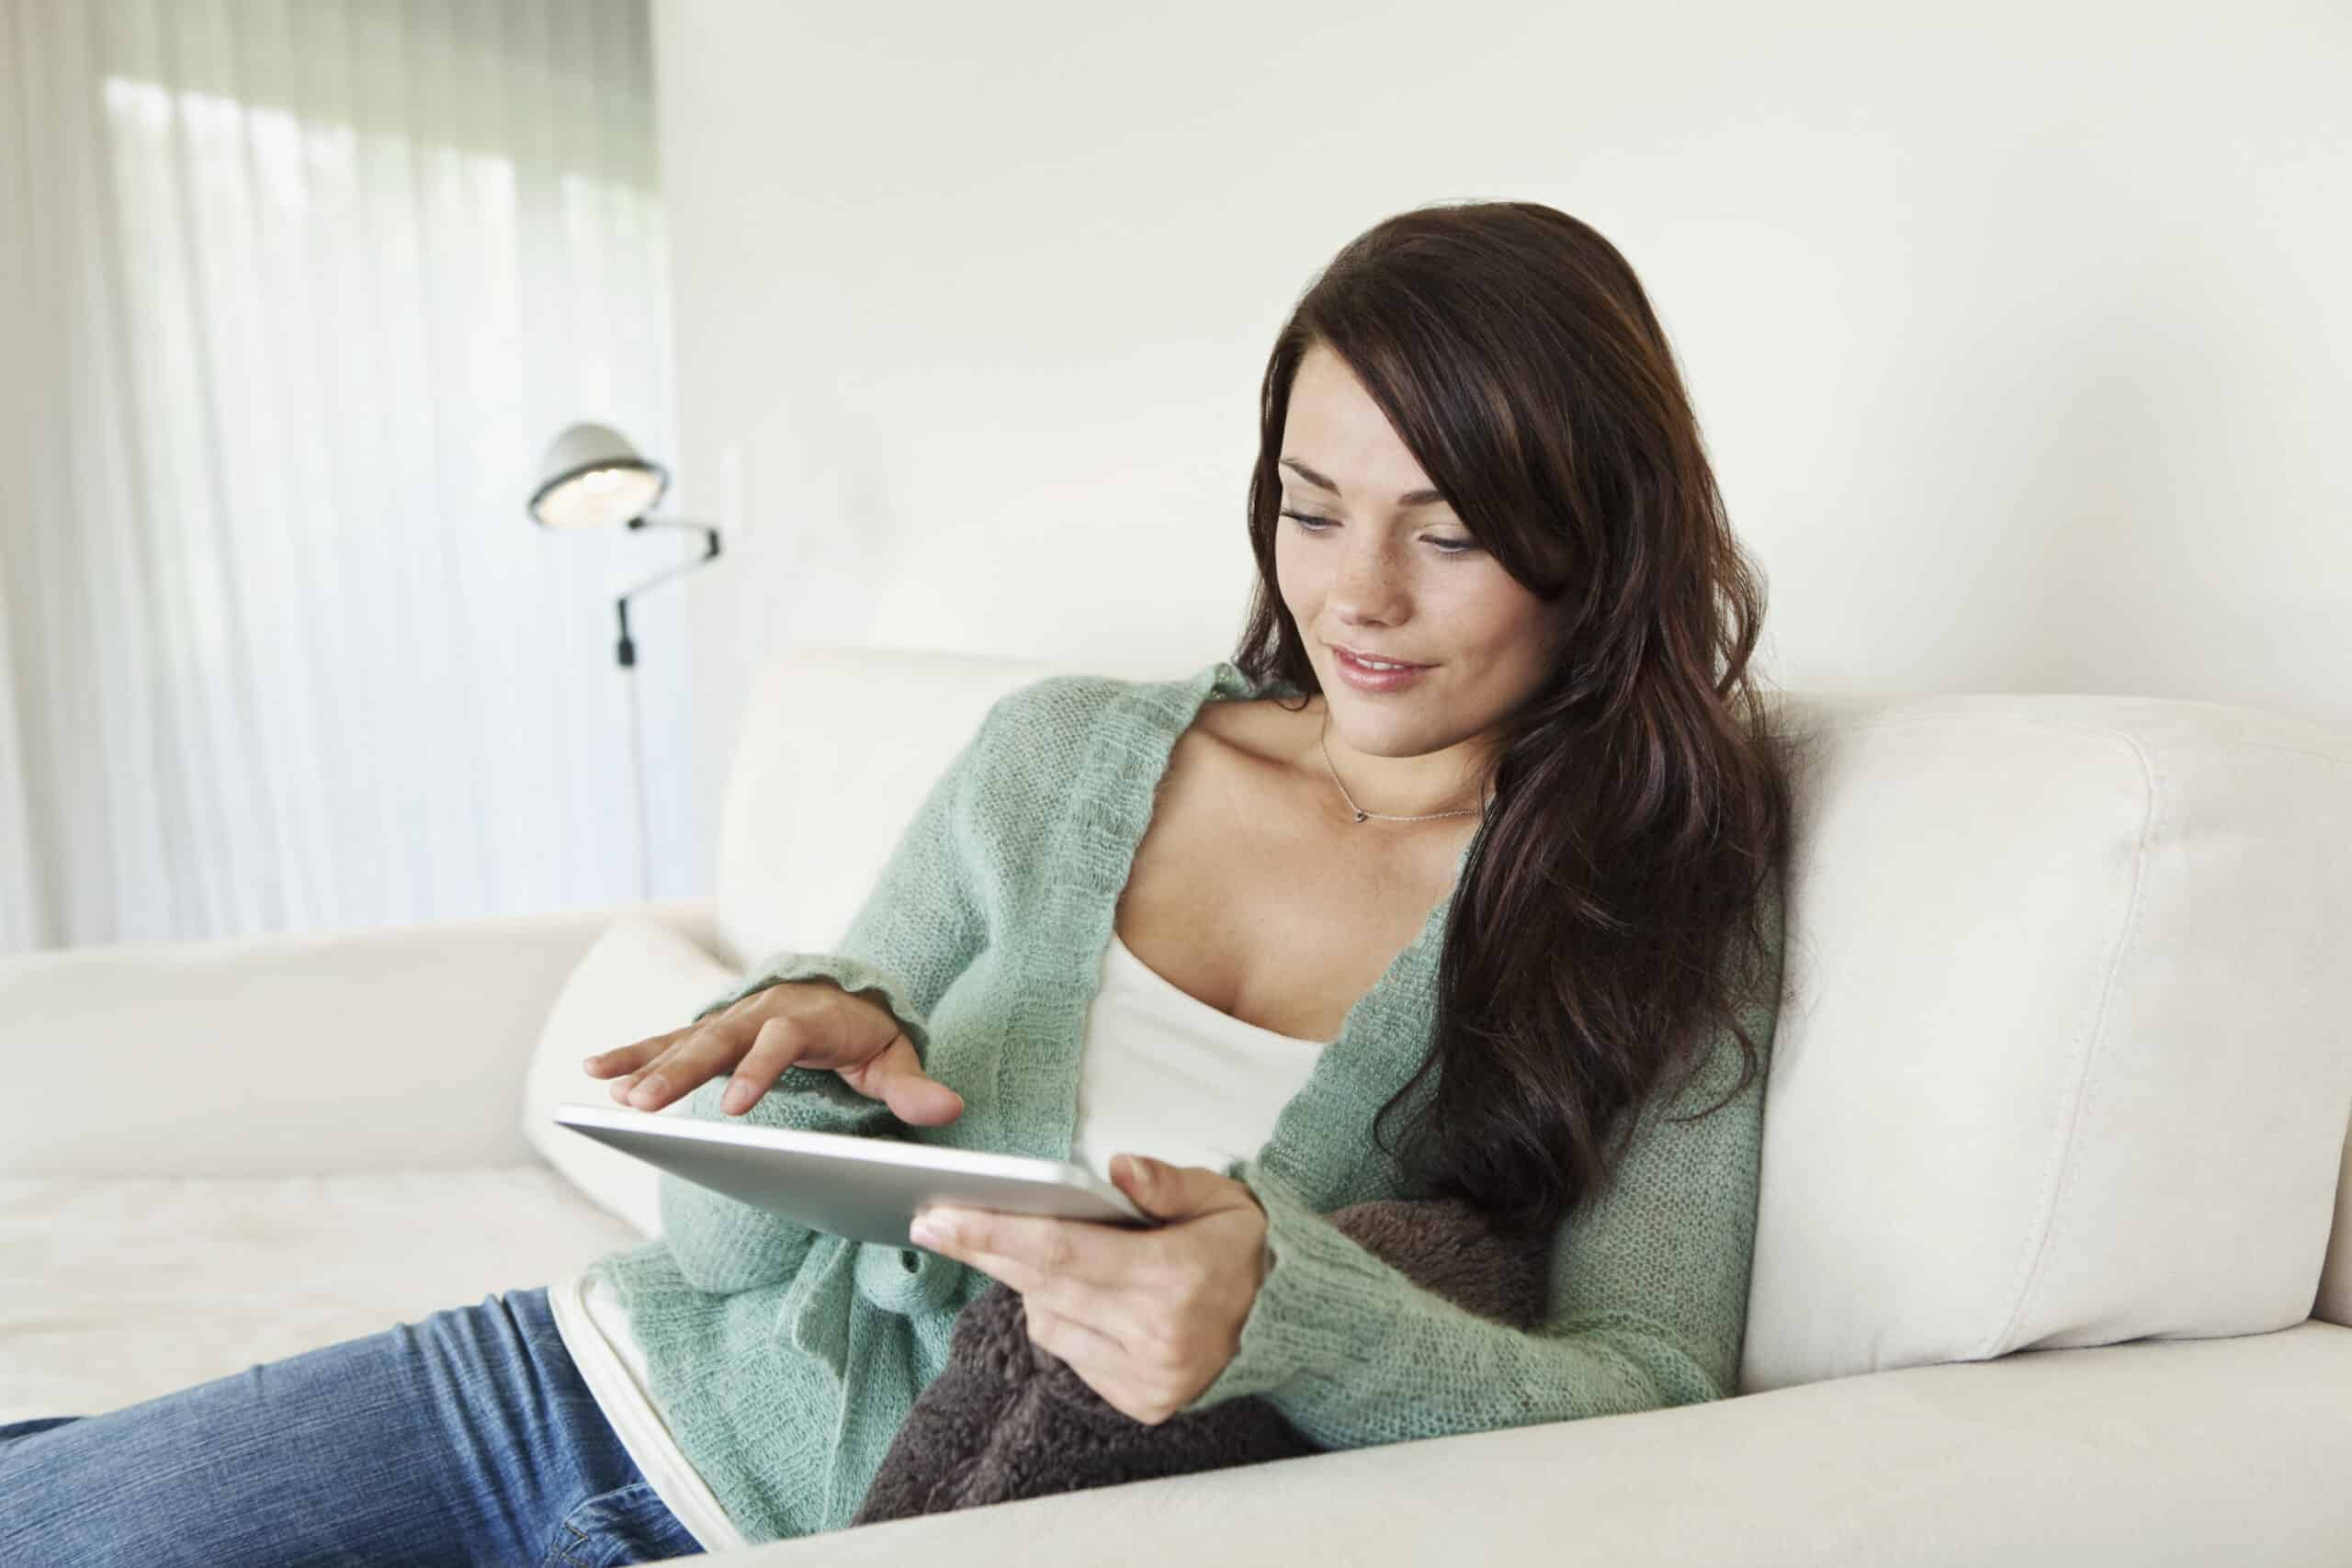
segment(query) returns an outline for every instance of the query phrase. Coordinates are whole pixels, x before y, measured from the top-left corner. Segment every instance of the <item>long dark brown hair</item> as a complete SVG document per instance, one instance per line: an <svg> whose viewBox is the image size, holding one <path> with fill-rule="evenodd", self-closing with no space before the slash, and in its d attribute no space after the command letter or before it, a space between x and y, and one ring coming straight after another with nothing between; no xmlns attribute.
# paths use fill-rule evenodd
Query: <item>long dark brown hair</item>
<svg viewBox="0 0 2352 1568"><path fill-rule="evenodd" d="M1428 206L1387 218L1348 244L1314 280L1278 336L1262 381L1261 443L1249 496L1249 530L1260 576L1234 662L1253 679L1321 691L1275 574L1279 470L1290 390L1302 358L1318 342L1343 359L1476 540L1555 614L1565 650L1541 686L1498 730L1490 807L1471 847L1446 924L1430 1050L1413 1079L1383 1107L1378 1125L1433 1071L1406 1168L1422 1193L1467 1199L1502 1226L1539 1236L1609 1182L1639 1110L1653 1093L1677 1094L1708 1067L1701 1047L1731 1032L1743 1056L1737 1083L1700 1115L1712 1114L1750 1086L1764 1064L1739 1014L1761 998L1777 1003L1780 878L1787 853L1792 791L1770 707L1747 668L1763 619L1762 580L1734 537L1674 356L1634 272L1610 242L1577 219L1532 202Z"/></svg>

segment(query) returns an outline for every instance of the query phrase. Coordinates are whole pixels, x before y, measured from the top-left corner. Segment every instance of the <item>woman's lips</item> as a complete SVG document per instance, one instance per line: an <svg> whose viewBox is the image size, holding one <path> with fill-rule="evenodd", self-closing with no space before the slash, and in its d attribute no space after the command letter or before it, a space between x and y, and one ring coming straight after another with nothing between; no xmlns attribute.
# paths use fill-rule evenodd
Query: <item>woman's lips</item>
<svg viewBox="0 0 2352 1568"><path fill-rule="evenodd" d="M1363 664L1343 649L1334 647L1331 650L1341 679L1351 688L1370 693L1382 693L1400 690L1414 682L1430 666L1412 666L1390 670L1376 670Z"/></svg>
<svg viewBox="0 0 2352 1568"><path fill-rule="evenodd" d="M1358 653L1340 645L1327 645L1335 654L1352 658L1362 660L1376 659L1382 663L1410 669L1425 669L1432 666L1401 660L1396 658Z"/></svg>

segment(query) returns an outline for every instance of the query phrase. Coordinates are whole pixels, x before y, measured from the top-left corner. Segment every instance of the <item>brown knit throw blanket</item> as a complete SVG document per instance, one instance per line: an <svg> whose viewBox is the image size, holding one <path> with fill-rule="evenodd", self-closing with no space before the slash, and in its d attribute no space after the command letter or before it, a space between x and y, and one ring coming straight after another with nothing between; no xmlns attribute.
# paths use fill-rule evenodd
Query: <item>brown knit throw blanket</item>
<svg viewBox="0 0 2352 1568"><path fill-rule="evenodd" d="M1101 1398L1067 1363L1028 1339L1022 1297L996 1280L962 1310L953 1325L949 1362L914 1403L851 1524L854 1525L1319 1452L1262 1395L1243 1396L1203 1412L1177 1415L1156 1426L1136 1421ZM1540 1322L1545 1304L1545 1259L1541 1248L1512 1245L1473 1205L1451 1199L1369 1201L1330 1213L1333 1225L1417 1283L1476 1314L1521 1329Z"/></svg>

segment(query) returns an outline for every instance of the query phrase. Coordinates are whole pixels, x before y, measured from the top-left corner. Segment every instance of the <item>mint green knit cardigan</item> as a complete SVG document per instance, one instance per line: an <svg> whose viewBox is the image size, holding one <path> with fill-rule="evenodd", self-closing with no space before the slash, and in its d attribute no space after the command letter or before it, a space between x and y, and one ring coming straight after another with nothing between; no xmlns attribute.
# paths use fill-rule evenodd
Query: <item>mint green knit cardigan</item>
<svg viewBox="0 0 2352 1568"><path fill-rule="evenodd" d="M1344 1449L1713 1401L1736 1391L1757 1205L1764 1077L1713 1116L1674 1127L1659 1119L1711 1106L1736 1080L1740 1055L1727 1031L1679 1102L1648 1106L1612 1188L1565 1218L1550 1249L1548 1316L1535 1333L1498 1325L1418 1286L1321 1217L1353 1202L1406 1195L1403 1170L1374 1143L1371 1120L1425 1055L1451 892L1347 1018L1257 1155L1226 1166L1265 1207L1272 1262L1227 1368L1184 1411L1257 1393L1323 1449ZM739 1121L1060 1159L1072 1157L1083 1028L1122 892L1175 743L1206 701L1298 694L1287 682L1261 686L1222 660L1190 678L1157 682L1058 674L1000 698L922 804L835 953L776 953L697 1018L775 982L826 976L891 1009L932 1076L964 1097L961 1117L940 1127L910 1127L826 1071L792 1067ZM845 1528L919 1393L946 1365L955 1315L993 1281L942 1255L820 1234L666 1175L660 1183L662 1236L591 1265L609 1275L647 1359L650 1393L683 1450L747 1539L756 1542ZM723 1074L693 1090L684 1113L718 1119ZM1766 1002L1742 1018L1767 1059L1777 1007Z"/></svg>

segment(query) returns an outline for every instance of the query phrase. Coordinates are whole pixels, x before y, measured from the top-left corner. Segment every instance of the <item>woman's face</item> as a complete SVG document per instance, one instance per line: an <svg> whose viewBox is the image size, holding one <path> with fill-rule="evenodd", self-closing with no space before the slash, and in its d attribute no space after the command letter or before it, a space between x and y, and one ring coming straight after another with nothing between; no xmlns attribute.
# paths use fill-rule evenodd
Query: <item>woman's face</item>
<svg viewBox="0 0 2352 1568"><path fill-rule="evenodd" d="M1547 606L1473 541L1458 514L1443 500L1415 502L1431 483L1344 360L1320 342L1304 356L1292 387L1280 456L1283 516L1277 520L1276 569L1281 595L1302 636L1327 704L1334 758L1342 745L1363 759L1428 759L1414 768L1359 767L1359 774L1421 805L1364 807L1401 815L1458 803L1451 798L1484 760L1482 739L1538 689L1550 672L1553 637ZM1350 682L1334 644L1374 657L1428 667L1396 691L1368 691Z"/></svg>

